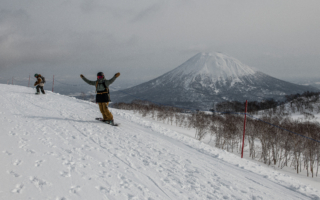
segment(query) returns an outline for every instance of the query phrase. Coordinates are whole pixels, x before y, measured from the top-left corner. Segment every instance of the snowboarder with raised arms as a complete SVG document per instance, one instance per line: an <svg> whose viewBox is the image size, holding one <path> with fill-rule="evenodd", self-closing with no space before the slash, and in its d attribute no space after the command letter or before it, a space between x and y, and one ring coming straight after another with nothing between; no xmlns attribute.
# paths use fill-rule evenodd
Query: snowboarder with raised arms
<svg viewBox="0 0 320 200"><path fill-rule="evenodd" d="M37 92L34 94L39 95L40 93L40 89L42 93L45 94L44 88L45 78L40 75L42 74L35 74L34 76L37 80L34 85L34 86L38 86L36 88Z"/></svg>
<svg viewBox="0 0 320 200"><path fill-rule="evenodd" d="M109 85L113 83L114 82L116 78L120 76L120 74L119 72L114 75L110 80L106 80L104 75L103 72L99 72L97 75L97 80L95 81L91 81L86 78L81 74L80 76L84 81L90 85L94 85L96 88L96 102L98 103L100 111L102 114L103 118L101 121L105 122L111 125L115 125L113 120L113 116L111 112L109 111L108 107L109 101L110 103Z"/></svg>

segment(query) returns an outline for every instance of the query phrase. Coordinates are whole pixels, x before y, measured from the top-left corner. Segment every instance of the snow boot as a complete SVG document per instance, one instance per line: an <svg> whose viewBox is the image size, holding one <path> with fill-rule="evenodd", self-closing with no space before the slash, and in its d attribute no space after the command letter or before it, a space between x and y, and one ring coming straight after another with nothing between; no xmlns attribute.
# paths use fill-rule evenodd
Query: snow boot
<svg viewBox="0 0 320 200"><path fill-rule="evenodd" d="M114 125L114 121L112 120L104 120L105 123L112 125Z"/></svg>

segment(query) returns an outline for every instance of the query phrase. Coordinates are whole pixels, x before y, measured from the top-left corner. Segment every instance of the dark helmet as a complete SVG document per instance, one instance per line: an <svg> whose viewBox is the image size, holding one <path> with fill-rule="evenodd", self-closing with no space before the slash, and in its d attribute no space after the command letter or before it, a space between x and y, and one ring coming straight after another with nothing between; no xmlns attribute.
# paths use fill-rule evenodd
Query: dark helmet
<svg viewBox="0 0 320 200"><path fill-rule="evenodd" d="M38 76L37 72L35 75L34 73L34 77L37 77Z"/></svg>
<svg viewBox="0 0 320 200"><path fill-rule="evenodd" d="M97 76L104 76L103 72L99 72L98 71Z"/></svg>

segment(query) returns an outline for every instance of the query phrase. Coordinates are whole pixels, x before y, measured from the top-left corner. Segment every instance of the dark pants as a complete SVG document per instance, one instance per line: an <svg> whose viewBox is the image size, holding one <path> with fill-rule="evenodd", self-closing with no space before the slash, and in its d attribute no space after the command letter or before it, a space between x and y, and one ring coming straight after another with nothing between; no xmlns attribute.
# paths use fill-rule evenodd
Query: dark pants
<svg viewBox="0 0 320 200"><path fill-rule="evenodd" d="M45 92L43 88L44 87L39 85L36 87L37 93L41 92L39 91L40 89L42 93L45 94Z"/></svg>

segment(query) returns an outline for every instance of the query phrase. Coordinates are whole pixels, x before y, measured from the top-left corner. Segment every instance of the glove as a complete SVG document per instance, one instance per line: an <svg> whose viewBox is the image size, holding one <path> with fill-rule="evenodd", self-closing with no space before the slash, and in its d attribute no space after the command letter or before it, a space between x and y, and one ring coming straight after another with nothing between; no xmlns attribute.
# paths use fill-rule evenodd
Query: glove
<svg viewBox="0 0 320 200"><path fill-rule="evenodd" d="M84 77L81 73L80 77L83 78Z"/></svg>
<svg viewBox="0 0 320 200"><path fill-rule="evenodd" d="M115 76L116 78L120 76L120 73L119 72L115 74Z"/></svg>

